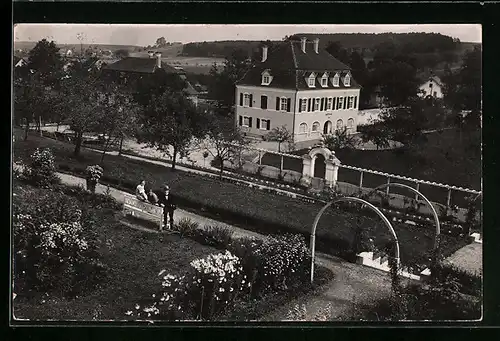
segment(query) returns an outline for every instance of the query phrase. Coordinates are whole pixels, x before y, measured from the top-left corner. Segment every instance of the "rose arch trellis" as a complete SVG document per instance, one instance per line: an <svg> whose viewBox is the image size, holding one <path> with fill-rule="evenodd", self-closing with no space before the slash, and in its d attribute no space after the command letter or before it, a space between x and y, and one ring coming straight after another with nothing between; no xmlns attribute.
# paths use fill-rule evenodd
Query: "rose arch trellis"
<svg viewBox="0 0 500 341"><path fill-rule="evenodd" d="M396 187L408 189L419 197L423 199L423 201L427 204L430 209L434 219L435 227L435 233L433 253L433 257L432 261L434 266L438 260L439 254L439 247L440 227L440 223L438 215L433 205L427 197L423 195L420 191L410 186L404 184L398 183L386 183L376 187L366 194L361 197L365 198L369 198L371 195L380 190L391 187Z"/></svg>
<svg viewBox="0 0 500 341"><path fill-rule="evenodd" d="M311 283L313 283L314 277L315 249L315 241L316 229L320 219L323 214L328 208L334 204L341 202L356 202L366 206L373 210L383 221L386 226L390 232L394 240L395 246L395 252L396 268L399 268L400 258L400 253L399 242L396 233L389 220L377 207L365 200L360 198L354 197L343 197L332 200L328 203L319 211L314 220L311 232L310 248L311 250Z"/></svg>

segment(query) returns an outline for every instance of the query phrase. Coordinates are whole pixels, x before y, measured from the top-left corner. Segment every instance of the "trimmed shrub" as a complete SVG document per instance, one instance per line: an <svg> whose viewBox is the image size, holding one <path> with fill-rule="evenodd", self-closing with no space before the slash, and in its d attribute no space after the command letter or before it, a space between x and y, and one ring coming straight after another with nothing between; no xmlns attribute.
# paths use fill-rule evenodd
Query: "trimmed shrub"
<svg viewBox="0 0 500 341"><path fill-rule="evenodd" d="M222 225L208 225L203 228L196 231L195 239L201 243L207 245L215 247L221 249L225 249L231 243L233 232L230 228Z"/></svg>

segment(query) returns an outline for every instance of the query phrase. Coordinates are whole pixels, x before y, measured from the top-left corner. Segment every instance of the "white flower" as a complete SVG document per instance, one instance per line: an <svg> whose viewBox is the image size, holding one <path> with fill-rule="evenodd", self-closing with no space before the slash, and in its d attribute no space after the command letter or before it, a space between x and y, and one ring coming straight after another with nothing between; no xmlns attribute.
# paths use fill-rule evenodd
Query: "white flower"
<svg viewBox="0 0 500 341"><path fill-rule="evenodd" d="M131 311L127 311L125 314L129 316L133 314L133 312Z"/></svg>
<svg viewBox="0 0 500 341"><path fill-rule="evenodd" d="M163 270L160 271L158 275L159 276L160 276L167 271L163 269Z"/></svg>
<svg viewBox="0 0 500 341"><path fill-rule="evenodd" d="M135 307L136 310L140 309L140 307L137 303Z"/></svg>

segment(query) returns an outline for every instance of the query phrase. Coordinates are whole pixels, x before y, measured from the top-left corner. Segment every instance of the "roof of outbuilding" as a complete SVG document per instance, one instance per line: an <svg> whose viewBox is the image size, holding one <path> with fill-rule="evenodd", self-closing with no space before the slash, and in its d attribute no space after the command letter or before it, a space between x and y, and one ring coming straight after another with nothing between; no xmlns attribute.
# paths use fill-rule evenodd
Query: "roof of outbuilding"
<svg viewBox="0 0 500 341"><path fill-rule="evenodd" d="M270 86L273 87L289 89L314 89L321 88L318 78L316 81L316 88L310 88L308 87L306 78L314 71L319 77L326 72L330 74L329 78L336 73L343 77L350 72L350 67L336 59L324 50L314 51L313 42L306 42L305 53L301 49L301 41L286 41L281 43L275 48L269 51L267 60L263 62L256 62L252 67L237 84L260 86L262 73L263 71L268 70L272 78ZM351 75L351 84L348 88L360 88ZM328 88L334 88L329 79ZM341 81L339 88L345 87Z"/></svg>

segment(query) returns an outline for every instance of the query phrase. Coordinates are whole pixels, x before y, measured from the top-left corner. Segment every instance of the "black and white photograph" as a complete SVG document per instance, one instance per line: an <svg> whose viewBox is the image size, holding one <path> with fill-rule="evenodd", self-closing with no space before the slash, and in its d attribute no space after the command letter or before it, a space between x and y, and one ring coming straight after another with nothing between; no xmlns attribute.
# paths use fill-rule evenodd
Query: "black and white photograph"
<svg viewBox="0 0 500 341"><path fill-rule="evenodd" d="M12 67L11 242L11 322L166 322L203 321L270 322L324 322L479 321L483 320L482 137L482 26L478 24L160 24L103 24L23 23L14 25Z"/></svg>

